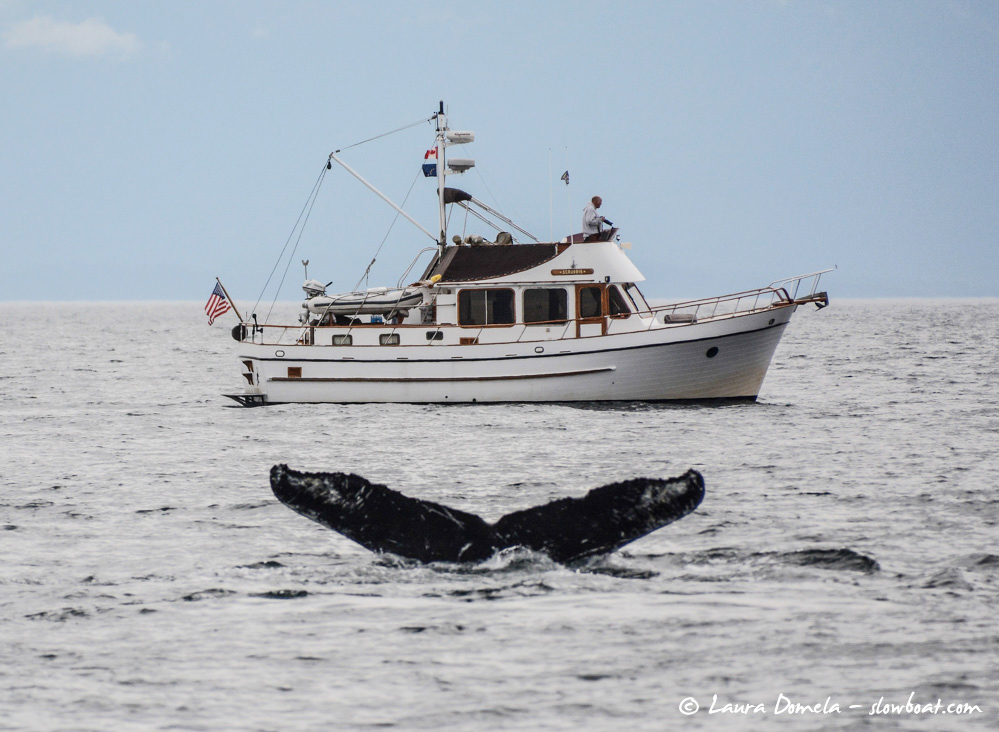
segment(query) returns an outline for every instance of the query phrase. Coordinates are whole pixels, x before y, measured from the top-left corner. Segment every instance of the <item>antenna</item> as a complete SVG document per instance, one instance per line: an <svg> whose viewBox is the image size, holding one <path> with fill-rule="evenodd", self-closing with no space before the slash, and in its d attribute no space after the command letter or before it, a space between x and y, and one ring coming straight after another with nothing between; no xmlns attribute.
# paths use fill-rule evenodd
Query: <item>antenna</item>
<svg viewBox="0 0 999 732"><path fill-rule="evenodd" d="M304 266L305 270L305 279L308 280L308 274L307 269L309 262L308 258L304 260L302 260L302 265Z"/></svg>
<svg viewBox="0 0 999 732"><path fill-rule="evenodd" d="M551 148L549 148L549 208L550 228L549 241L554 242L553 231L553 193L552 170L552 155Z"/></svg>
<svg viewBox="0 0 999 732"><path fill-rule="evenodd" d="M569 184L568 173L569 168L568 153L567 145L565 149L566 161L566 171L567 175L565 176L566 188L566 199L568 212L569 226L568 230L569 242L572 243L572 235L574 231L572 223L572 218L573 212L571 192Z"/></svg>
<svg viewBox="0 0 999 732"><path fill-rule="evenodd" d="M437 120L437 131L435 141L435 146L438 150L436 171L438 188L439 228L439 235L435 237L439 250L439 254L442 258L447 245L446 240L446 218L444 196L446 162L445 158L446 150L445 140L447 129L447 118L444 113L444 104L442 99L439 104L439 111L436 116ZM441 121L443 118L443 126Z"/></svg>

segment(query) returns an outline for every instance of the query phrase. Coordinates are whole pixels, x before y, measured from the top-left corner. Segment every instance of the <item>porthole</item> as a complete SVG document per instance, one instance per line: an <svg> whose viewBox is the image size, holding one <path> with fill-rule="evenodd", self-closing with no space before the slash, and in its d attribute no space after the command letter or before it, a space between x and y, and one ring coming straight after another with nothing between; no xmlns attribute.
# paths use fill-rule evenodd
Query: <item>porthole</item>
<svg viewBox="0 0 999 732"><path fill-rule="evenodd" d="M540 354L544 352L544 348L541 346L536 346L534 350L535 350L535 353Z"/></svg>
<svg viewBox="0 0 999 732"><path fill-rule="evenodd" d="M275 351L275 356L279 358L283 358L285 356L285 352L282 350L279 350Z"/></svg>
<svg viewBox="0 0 999 732"><path fill-rule="evenodd" d="M775 319L771 318L768 323L768 325L773 325L775 321Z"/></svg>
<svg viewBox="0 0 999 732"><path fill-rule="evenodd" d="M707 358L713 358L717 355L719 351L718 347L713 346L707 350L706 354L705 354Z"/></svg>

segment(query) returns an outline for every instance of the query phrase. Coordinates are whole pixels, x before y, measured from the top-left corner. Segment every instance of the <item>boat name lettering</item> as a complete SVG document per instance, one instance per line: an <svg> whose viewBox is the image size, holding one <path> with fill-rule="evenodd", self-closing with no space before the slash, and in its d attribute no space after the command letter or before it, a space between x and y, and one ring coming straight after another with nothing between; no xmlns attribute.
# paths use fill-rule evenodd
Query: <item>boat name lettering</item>
<svg viewBox="0 0 999 732"><path fill-rule="evenodd" d="M590 268L574 268L570 269L554 269L550 271L553 276L561 276L566 275L570 276L579 275L591 275L594 273L594 269Z"/></svg>

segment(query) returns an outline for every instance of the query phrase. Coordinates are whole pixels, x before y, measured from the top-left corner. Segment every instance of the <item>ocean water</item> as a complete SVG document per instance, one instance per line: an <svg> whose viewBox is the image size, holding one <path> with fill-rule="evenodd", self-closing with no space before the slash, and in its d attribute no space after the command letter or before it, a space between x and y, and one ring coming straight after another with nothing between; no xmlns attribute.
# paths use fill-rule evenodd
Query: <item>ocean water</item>
<svg viewBox="0 0 999 732"><path fill-rule="evenodd" d="M225 319L208 329L200 303L0 305L0 730L663 730L668 729L999 730L999 327L998 300L833 301L828 310L800 309L783 338L757 404L735 406L603 405L287 405L241 410L220 395L238 389L241 377ZM591 564L571 569L526 552L510 552L476 566L425 566L371 553L280 505L269 490L268 470L279 461L298 469L345 471L494 520L507 512L630 477L678 475L693 466L705 476L707 497L694 514Z"/></svg>

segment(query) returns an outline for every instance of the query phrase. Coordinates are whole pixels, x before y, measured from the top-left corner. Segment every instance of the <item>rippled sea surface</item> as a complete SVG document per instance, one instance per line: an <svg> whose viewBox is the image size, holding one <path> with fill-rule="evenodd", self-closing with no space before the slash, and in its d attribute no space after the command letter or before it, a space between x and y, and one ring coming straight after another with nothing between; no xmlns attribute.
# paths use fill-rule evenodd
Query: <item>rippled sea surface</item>
<svg viewBox="0 0 999 732"><path fill-rule="evenodd" d="M208 329L200 303L0 305L0 730L426 730L999 729L999 301L835 301L827 310L800 309L787 332L756 404L712 407L645 405L288 405L242 410L220 395L240 389L239 366L225 319ZM696 513L587 566L567 569L538 555L513 552L475 566L425 566L374 554L279 505L268 487L268 470L281 461L297 469L345 471L494 520L508 512L633 476L672 476L694 466L705 476L707 496Z"/></svg>

